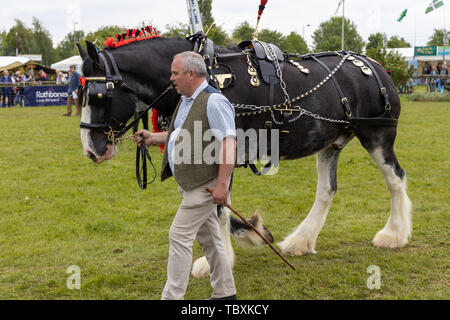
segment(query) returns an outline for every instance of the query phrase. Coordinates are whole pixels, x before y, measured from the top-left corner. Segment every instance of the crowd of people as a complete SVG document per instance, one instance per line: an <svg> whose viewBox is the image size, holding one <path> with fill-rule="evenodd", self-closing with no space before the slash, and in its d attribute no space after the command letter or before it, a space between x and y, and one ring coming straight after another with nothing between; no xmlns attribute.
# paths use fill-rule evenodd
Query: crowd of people
<svg viewBox="0 0 450 320"><path fill-rule="evenodd" d="M448 77L448 71L446 63L440 64L434 66L428 63L424 65L422 73L429 76L427 80L427 87L430 92L443 92L447 89L450 89L450 81Z"/></svg>
<svg viewBox="0 0 450 320"><path fill-rule="evenodd" d="M0 107L13 107L17 106L21 107L25 107L25 84L40 84L49 81L49 77L43 69L35 72L32 68L25 73L18 71L11 73L7 70L3 70L0 77L0 85L8 85L0 87ZM55 80L56 84L66 83L70 77L70 70L67 76L59 70L56 70L56 75Z"/></svg>

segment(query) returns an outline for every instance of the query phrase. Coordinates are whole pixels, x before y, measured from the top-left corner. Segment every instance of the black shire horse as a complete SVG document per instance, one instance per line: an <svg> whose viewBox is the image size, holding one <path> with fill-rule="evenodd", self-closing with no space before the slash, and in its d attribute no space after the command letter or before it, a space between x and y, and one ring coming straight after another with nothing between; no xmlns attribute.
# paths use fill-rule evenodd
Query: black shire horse
<svg viewBox="0 0 450 320"><path fill-rule="evenodd" d="M339 155L347 143L356 136L378 166L384 176L391 195L391 207L390 216L384 228L377 233L373 240L374 246L382 248L399 248L406 245L411 234L411 203L407 195L406 174L399 164L393 149L397 130L396 126L386 124L382 117L375 121L353 121L362 118L375 118L388 114L393 119L398 119L400 112L400 101L392 81L381 65L366 57L346 52L326 53L297 57L296 63L284 62L282 73L287 93L291 95L291 108L295 110L285 118L282 111L286 97L279 84L271 88L261 80L259 86L250 85L251 76L248 71L249 61L255 66L255 56L243 54L240 48L213 47L218 65L226 65L236 76L234 85L224 89L223 94L234 104L236 112L236 127L244 130L270 128L279 130L279 155L281 159L295 159L316 154L318 178L315 202L308 215L298 227L279 244L284 254L301 255L315 253L316 240L325 220L337 187L337 164ZM86 77L105 77L105 55L112 55L125 84L114 88L109 111L90 99L88 90L83 91L82 123L94 124L104 123L106 118L115 119L108 124L116 131L133 116L138 98L148 105L168 86L173 55L180 52L193 50L193 40L177 38L156 38L142 41L137 41L115 48L107 47L101 55L93 44L87 42L87 51L78 46L83 61L83 72ZM84 153L95 162L100 163L113 157L117 152L115 143L111 142L104 130L81 128L81 137ZM232 264L234 263L234 254L230 240L230 232L239 240L255 245L263 243L257 236L233 219L227 210L221 209L219 213L222 225L222 236ZM179 98L174 89L154 106L161 114L171 116ZM192 273L196 278L209 275L209 266L203 256L194 263ZM260 216L253 216L253 222L270 238L270 232L263 226ZM261 79L262 74L258 71L257 77ZM113 66L106 62L112 71ZM294 109L301 105L301 109Z"/></svg>

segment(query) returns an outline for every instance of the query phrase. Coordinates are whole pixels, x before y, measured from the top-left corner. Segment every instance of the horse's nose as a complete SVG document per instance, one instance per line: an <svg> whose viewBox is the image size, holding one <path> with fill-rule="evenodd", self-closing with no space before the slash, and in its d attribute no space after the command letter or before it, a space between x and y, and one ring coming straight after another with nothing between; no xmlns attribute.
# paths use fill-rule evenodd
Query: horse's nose
<svg viewBox="0 0 450 320"><path fill-rule="evenodd" d="M87 154L89 158L95 162L97 162L97 158L95 154L93 152L89 151L88 150Z"/></svg>

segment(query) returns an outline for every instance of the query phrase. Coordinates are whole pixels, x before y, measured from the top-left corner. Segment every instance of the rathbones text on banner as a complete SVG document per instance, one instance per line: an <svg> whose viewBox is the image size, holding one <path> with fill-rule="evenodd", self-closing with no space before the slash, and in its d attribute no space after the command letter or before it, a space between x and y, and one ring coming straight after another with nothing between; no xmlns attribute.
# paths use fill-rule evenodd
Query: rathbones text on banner
<svg viewBox="0 0 450 320"><path fill-rule="evenodd" d="M36 94L36 100L41 99L58 99L62 97L65 98L69 97L67 92L60 92L42 91L37 91Z"/></svg>
<svg viewBox="0 0 450 320"><path fill-rule="evenodd" d="M24 96L25 94L25 106L47 106L66 105L68 96L67 86L38 86L34 87L25 87Z"/></svg>

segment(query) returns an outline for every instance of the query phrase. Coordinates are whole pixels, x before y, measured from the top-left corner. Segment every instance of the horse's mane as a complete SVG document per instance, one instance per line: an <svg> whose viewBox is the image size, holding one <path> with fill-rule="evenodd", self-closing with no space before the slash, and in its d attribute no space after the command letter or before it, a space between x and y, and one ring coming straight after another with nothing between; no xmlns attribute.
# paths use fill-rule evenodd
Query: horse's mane
<svg viewBox="0 0 450 320"><path fill-rule="evenodd" d="M104 43L108 49L113 49L121 47L132 43L136 43L142 41L149 40L157 38L164 38L160 35L159 35L157 30L151 26L147 26L140 29L129 29L124 33L115 35L115 38L109 36ZM242 50L237 47L238 46L226 47L220 46L216 46L216 48L238 52Z"/></svg>
<svg viewBox="0 0 450 320"><path fill-rule="evenodd" d="M103 49L109 50L118 48L132 43L159 38L163 37L157 33L159 32L151 26L147 26L140 29L129 29L124 33L115 35L115 38L109 36L104 43L106 47ZM95 68L95 61L89 57L84 60L82 67L83 74L94 74Z"/></svg>
<svg viewBox="0 0 450 320"><path fill-rule="evenodd" d="M162 38L162 36L158 34L158 31L151 26L147 26L140 29L129 29L124 33L115 35L115 38L111 37L108 37L104 44L105 44L107 48L114 49L128 44L133 43L140 41L148 40L156 38Z"/></svg>
<svg viewBox="0 0 450 320"><path fill-rule="evenodd" d="M104 50L113 50L125 46L132 44L136 44L141 43L144 41L163 38L158 32L158 31L151 26L147 26L139 29L129 29L124 33L115 35L115 38L109 36L105 42L104 41L105 46ZM83 74L94 74L96 64L94 60L89 57L84 61L82 68ZM214 46L221 51L226 51L230 50L236 52L242 51L237 47L232 47ZM174 37L180 39L182 39L178 37Z"/></svg>

